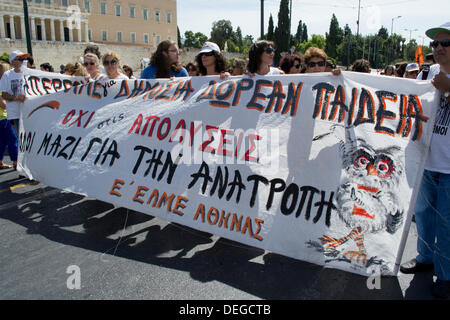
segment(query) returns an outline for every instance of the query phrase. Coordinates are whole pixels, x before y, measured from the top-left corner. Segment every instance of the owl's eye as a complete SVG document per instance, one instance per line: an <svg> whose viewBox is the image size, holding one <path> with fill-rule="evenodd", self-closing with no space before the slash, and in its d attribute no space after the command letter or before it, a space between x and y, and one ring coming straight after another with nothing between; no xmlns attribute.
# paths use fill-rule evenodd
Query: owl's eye
<svg viewBox="0 0 450 320"><path fill-rule="evenodd" d="M362 154L364 155L360 155L355 159L354 164L354 166L358 168L366 168L367 166L370 162L369 158L366 155Z"/></svg>
<svg viewBox="0 0 450 320"><path fill-rule="evenodd" d="M377 163L377 164L376 168L378 172L378 176L382 178L388 178L392 173L394 169L393 163L392 160L386 157L387 158L380 159Z"/></svg>

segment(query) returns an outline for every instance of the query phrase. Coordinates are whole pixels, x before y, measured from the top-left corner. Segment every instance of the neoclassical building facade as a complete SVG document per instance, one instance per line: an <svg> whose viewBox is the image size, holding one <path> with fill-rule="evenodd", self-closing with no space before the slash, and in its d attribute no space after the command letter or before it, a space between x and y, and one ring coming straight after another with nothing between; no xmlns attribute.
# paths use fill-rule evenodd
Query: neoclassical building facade
<svg viewBox="0 0 450 320"><path fill-rule="evenodd" d="M162 41L167 39L177 41L177 23L176 0L41 0L28 0L28 18L31 40L36 41L77 42L94 42L107 44L155 47ZM0 0L0 39L26 40L23 0Z"/></svg>

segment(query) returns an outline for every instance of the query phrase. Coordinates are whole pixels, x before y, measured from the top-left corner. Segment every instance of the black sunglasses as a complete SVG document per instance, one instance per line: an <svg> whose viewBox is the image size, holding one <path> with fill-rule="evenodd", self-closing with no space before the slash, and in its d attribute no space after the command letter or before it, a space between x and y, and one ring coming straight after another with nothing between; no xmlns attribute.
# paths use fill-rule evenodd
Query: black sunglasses
<svg viewBox="0 0 450 320"><path fill-rule="evenodd" d="M93 62L86 62L83 64L86 68L86 66L91 65L91 66L96 64Z"/></svg>
<svg viewBox="0 0 450 320"><path fill-rule="evenodd" d="M117 60L115 59L111 59L113 60L105 60L103 63L105 66L108 65L117 63Z"/></svg>
<svg viewBox="0 0 450 320"><path fill-rule="evenodd" d="M214 51L210 51L212 52L208 52L202 53L202 55L209 56L213 56L214 55Z"/></svg>
<svg viewBox="0 0 450 320"><path fill-rule="evenodd" d="M430 46L433 48L437 48L440 43L442 47L446 47L450 46L450 39L444 39L446 40L438 41L440 40L435 40L431 42L430 41Z"/></svg>
<svg viewBox="0 0 450 320"><path fill-rule="evenodd" d="M268 47L264 50L267 54L271 54L275 51L274 48L270 47Z"/></svg>
<svg viewBox="0 0 450 320"><path fill-rule="evenodd" d="M325 66L325 61L322 61L318 62L309 62L308 65L309 68L314 68L317 64L317 66L321 67Z"/></svg>
<svg viewBox="0 0 450 320"><path fill-rule="evenodd" d="M297 64L293 66L295 66L295 68L300 68L301 66L301 64Z"/></svg>

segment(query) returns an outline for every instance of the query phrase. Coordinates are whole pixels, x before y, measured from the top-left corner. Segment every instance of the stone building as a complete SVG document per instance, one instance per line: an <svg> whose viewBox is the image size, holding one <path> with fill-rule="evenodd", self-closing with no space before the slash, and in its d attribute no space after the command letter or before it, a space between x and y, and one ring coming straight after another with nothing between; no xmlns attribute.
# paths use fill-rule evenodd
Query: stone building
<svg viewBox="0 0 450 320"><path fill-rule="evenodd" d="M29 24L34 56L37 65L43 62L50 61L54 65L64 64L79 58L83 48L90 42L98 44L102 52L115 51L127 59L123 62L138 67L140 58L149 57L159 43L164 40L177 40L177 0L28 0ZM4 52L9 53L16 49L26 51L26 41L24 13L22 0L0 0L0 54Z"/></svg>
<svg viewBox="0 0 450 320"><path fill-rule="evenodd" d="M177 40L176 0L28 0L30 33L32 40L41 41L86 42L129 44L156 47L160 41L168 39ZM0 38L25 39L25 24L22 0L0 0Z"/></svg>

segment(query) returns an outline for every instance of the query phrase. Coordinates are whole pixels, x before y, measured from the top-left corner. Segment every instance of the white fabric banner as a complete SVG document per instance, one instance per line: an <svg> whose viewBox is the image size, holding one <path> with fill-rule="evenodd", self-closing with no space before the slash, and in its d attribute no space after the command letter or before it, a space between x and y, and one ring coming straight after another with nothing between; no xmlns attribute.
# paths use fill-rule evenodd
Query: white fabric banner
<svg viewBox="0 0 450 320"><path fill-rule="evenodd" d="M437 92L429 82L346 72L339 76L320 74L255 77L231 77L223 82L217 77L177 78L173 80L141 80L85 82L61 75L27 70L25 88L28 96L21 112L21 130L19 140L19 171L50 186L81 194L294 258L365 275L376 273L395 276L402 255L431 137L438 100Z"/></svg>

